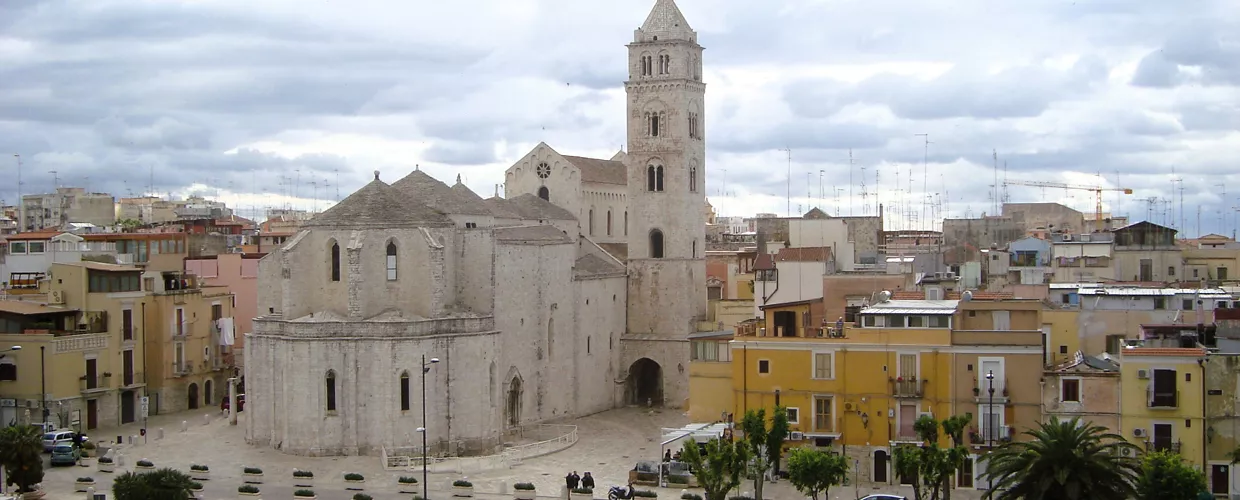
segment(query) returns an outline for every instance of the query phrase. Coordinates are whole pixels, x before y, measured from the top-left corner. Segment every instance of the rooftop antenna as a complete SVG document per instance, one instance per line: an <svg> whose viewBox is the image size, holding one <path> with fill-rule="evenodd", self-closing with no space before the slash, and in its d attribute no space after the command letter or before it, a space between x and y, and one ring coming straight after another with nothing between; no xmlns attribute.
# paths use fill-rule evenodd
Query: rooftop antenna
<svg viewBox="0 0 1240 500"><path fill-rule="evenodd" d="M1221 210L1217 210L1218 214L1218 225L1220 232L1225 232L1225 229L1223 229L1224 221ZM1225 183L1220 183L1215 186L1220 188L1221 195L1220 196L1221 200L1226 200L1226 192ZM1197 236L1200 237L1200 235Z"/></svg>
<svg viewBox="0 0 1240 500"><path fill-rule="evenodd" d="M861 167L861 180L860 189L863 202L863 215L869 215L869 195L866 183L866 166L862 165Z"/></svg>
<svg viewBox="0 0 1240 500"><path fill-rule="evenodd" d="M853 214L853 178L854 160L852 150L850 147L849 152L849 190L848 205L849 203L848 212L851 217Z"/></svg>
<svg viewBox="0 0 1240 500"><path fill-rule="evenodd" d="M18 230L21 231L25 229L26 220L24 215L25 207L22 191L22 163L20 154L14 154L17 165L17 188L18 194L17 199L19 223Z"/></svg>
<svg viewBox="0 0 1240 500"><path fill-rule="evenodd" d="M913 134L916 136L920 136L924 138L923 159L923 194L928 192L928 146L932 143L928 140L929 136L928 132L920 134ZM923 202L923 219L926 219L926 212L928 208L927 204Z"/></svg>
<svg viewBox="0 0 1240 500"><path fill-rule="evenodd" d="M54 190L58 188L59 188L59 186L58 171L54 170L50 170L49 173L53 175L54 186Z"/></svg>
<svg viewBox="0 0 1240 500"><path fill-rule="evenodd" d="M812 177L812 172L806 172L807 178L806 188L807 190L807 206L811 205L813 200L812 191L812 184L813 186ZM815 208L821 209L821 206Z"/></svg>
<svg viewBox="0 0 1240 500"><path fill-rule="evenodd" d="M993 168L994 182L991 187L992 187L991 200L995 203L992 208L994 216L999 213L998 200L999 195L998 176L998 168L997 151L992 148Z"/></svg>
<svg viewBox="0 0 1240 500"><path fill-rule="evenodd" d="M335 181L336 191L336 197L335 201L338 203L340 200L340 194L339 187L340 189L339 174L339 170L337 167L334 171L336 177Z"/></svg>
<svg viewBox="0 0 1240 500"><path fill-rule="evenodd" d="M787 156L787 194L786 201L787 205L786 209L787 213L786 217L791 217L791 148L785 148L780 150L786 152Z"/></svg>
<svg viewBox="0 0 1240 500"><path fill-rule="evenodd" d="M825 169L819 169L819 205L822 206L825 202L825 186L824 182L825 174ZM836 212L836 217L840 213Z"/></svg>
<svg viewBox="0 0 1240 500"><path fill-rule="evenodd" d="M1007 164L1006 159L1003 163L1003 175L1004 181L1002 185L1002 202L1005 204L1009 202L1010 200L1007 181Z"/></svg>
<svg viewBox="0 0 1240 500"><path fill-rule="evenodd" d="M296 177L295 182L293 185L293 197L294 203L298 199L300 183L300 169L295 169Z"/></svg>

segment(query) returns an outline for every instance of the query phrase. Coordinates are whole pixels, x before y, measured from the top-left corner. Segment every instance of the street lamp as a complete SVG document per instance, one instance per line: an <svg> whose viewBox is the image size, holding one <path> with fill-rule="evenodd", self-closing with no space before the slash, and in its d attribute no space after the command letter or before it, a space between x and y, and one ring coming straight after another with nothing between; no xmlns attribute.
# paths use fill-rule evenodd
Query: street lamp
<svg viewBox="0 0 1240 500"><path fill-rule="evenodd" d="M994 377L993 370L989 370L986 376L988 383L988 389L989 399L987 411L985 415L987 431L987 447L989 448L993 446L993 428L995 423L993 405L994 389L993 385Z"/></svg>
<svg viewBox="0 0 1240 500"><path fill-rule="evenodd" d="M0 349L0 353L2 353L14 351L20 351L23 347L19 345L14 345L7 349L1 350ZM2 354L0 354L0 358L1 357L5 356Z"/></svg>
<svg viewBox="0 0 1240 500"><path fill-rule="evenodd" d="M430 358L429 363L425 355L422 355L422 375L421 379L422 415L423 427L420 427L416 430L422 435L422 458L423 480L423 500L429 500L427 483L428 479L427 456L427 431L425 426L427 425L426 408L426 375L433 364L439 363L439 358Z"/></svg>

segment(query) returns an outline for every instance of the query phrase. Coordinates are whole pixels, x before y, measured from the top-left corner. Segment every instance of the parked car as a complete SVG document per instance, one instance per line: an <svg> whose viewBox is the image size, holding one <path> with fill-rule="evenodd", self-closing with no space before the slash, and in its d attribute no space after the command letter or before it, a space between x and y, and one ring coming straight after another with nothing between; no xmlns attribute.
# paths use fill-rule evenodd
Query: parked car
<svg viewBox="0 0 1240 500"><path fill-rule="evenodd" d="M57 444L51 451L51 458L50 463L52 466L63 465L76 465L80 456L79 451L70 444Z"/></svg>
<svg viewBox="0 0 1240 500"><path fill-rule="evenodd" d="M890 494L873 494L862 498L861 500L907 500L907 498L903 496L896 495Z"/></svg>
<svg viewBox="0 0 1240 500"><path fill-rule="evenodd" d="M237 411L239 413L244 411L245 398L245 394L237 394L238 407ZM229 398L224 396L221 400L221 411L226 413L229 409Z"/></svg>
<svg viewBox="0 0 1240 500"><path fill-rule="evenodd" d="M63 444L72 446L75 431L62 429L43 434L42 443L45 454L52 452L54 447L58 445ZM89 439L83 435L82 442L85 442Z"/></svg>

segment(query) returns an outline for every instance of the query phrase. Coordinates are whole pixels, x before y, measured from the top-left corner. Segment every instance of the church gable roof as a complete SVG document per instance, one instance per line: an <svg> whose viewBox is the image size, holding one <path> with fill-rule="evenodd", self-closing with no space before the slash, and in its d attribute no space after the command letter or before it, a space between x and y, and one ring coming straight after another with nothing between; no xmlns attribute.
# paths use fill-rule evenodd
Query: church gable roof
<svg viewBox="0 0 1240 500"><path fill-rule="evenodd" d="M526 193L507 200L508 206L520 214L522 219L531 220L577 220L576 216L567 210L531 194Z"/></svg>
<svg viewBox="0 0 1240 500"><path fill-rule="evenodd" d="M547 225L536 225L534 226L520 226L500 228L495 229L495 237L497 241L510 244L563 244L572 243L571 239L560 230L553 226Z"/></svg>
<svg viewBox="0 0 1240 500"><path fill-rule="evenodd" d="M404 197L396 189L379 180L377 172L375 180L363 187L329 209L317 215L305 223L303 227L366 228L385 228L451 225L451 221L441 212L430 207Z"/></svg>
<svg viewBox="0 0 1240 500"><path fill-rule="evenodd" d="M516 208L512 206L509 200L496 196L484 200L484 204L494 217L506 219L522 219L521 214Z"/></svg>
<svg viewBox="0 0 1240 500"><path fill-rule="evenodd" d="M478 207L486 210L484 199L474 192L461 182L459 174L456 183L451 188L458 201L465 203L472 207Z"/></svg>
<svg viewBox="0 0 1240 500"><path fill-rule="evenodd" d="M692 29L681 11L673 0L657 0L655 5L640 29L648 33L686 34L691 33Z"/></svg>
<svg viewBox="0 0 1240 500"><path fill-rule="evenodd" d="M626 271L624 267L593 254L587 254L578 258L574 265L574 277L581 278L625 275Z"/></svg>
<svg viewBox="0 0 1240 500"><path fill-rule="evenodd" d="M590 182L620 185L627 185L627 169L622 161L610 160L574 156L560 155L566 160L579 169L581 173L582 182Z"/></svg>
<svg viewBox="0 0 1240 500"><path fill-rule="evenodd" d="M416 170L405 177L393 183L392 187L409 197L447 214L472 215L490 215L489 211L480 202L480 198L476 201L464 197L457 191L420 170Z"/></svg>

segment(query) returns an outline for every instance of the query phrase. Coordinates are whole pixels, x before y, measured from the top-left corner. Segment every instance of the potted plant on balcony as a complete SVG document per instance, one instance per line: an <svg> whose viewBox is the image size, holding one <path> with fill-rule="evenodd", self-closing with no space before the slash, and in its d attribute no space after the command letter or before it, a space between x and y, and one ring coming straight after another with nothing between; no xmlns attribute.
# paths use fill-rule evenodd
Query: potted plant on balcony
<svg viewBox="0 0 1240 500"><path fill-rule="evenodd" d="M472 483L466 480L457 480L453 482L453 497L469 498L473 496L473 491L474 491Z"/></svg>
<svg viewBox="0 0 1240 500"><path fill-rule="evenodd" d="M137 461L135 465L135 469L142 470L154 470L155 467L152 461L146 459L142 459Z"/></svg>
<svg viewBox="0 0 1240 500"><path fill-rule="evenodd" d="M416 493L418 488L417 487L418 480L416 478L408 476L400 476L397 481L398 485L398 491L401 493Z"/></svg>
<svg viewBox="0 0 1240 500"><path fill-rule="evenodd" d="M299 489L294 492L293 497L295 499L308 499L312 500L316 498L314 491L309 489Z"/></svg>
<svg viewBox="0 0 1240 500"><path fill-rule="evenodd" d="M592 490L584 488L573 488L570 492L570 500L593 500Z"/></svg>
<svg viewBox="0 0 1240 500"><path fill-rule="evenodd" d="M245 483L250 484L262 484L263 473L262 469L255 467L243 467L243 478Z"/></svg>
<svg viewBox="0 0 1240 500"><path fill-rule="evenodd" d="M189 475L191 479L198 480L209 480L209 467L205 465L195 464L190 466L190 471Z"/></svg>
<svg viewBox="0 0 1240 500"><path fill-rule="evenodd" d="M245 484L238 487L238 493L240 497L258 497L260 492L259 488L251 484Z"/></svg>
<svg viewBox="0 0 1240 500"><path fill-rule="evenodd" d="M103 472L109 473L114 472L114 466L113 459L109 457L101 457L96 461L98 462L97 467L98 471Z"/></svg>
<svg viewBox="0 0 1240 500"><path fill-rule="evenodd" d="M359 473L344 473L344 479L347 484L346 489L351 490L361 490L363 484L364 486L365 479L363 475Z"/></svg>
<svg viewBox="0 0 1240 500"><path fill-rule="evenodd" d="M86 492L87 488L91 487L95 485L95 480L91 477L80 477L76 479L74 484L75 488L75 492Z"/></svg>
<svg viewBox="0 0 1240 500"><path fill-rule="evenodd" d="M204 488L202 482L192 481L190 484L190 491L197 496L203 492Z"/></svg>
<svg viewBox="0 0 1240 500"><path fill-rule="evenodd" d="M301 470L295 469L292 474L294 486L301 487L307 487L305 488L313 487L314 476L311 471Z"/></svg>
<svg viewBox="0 0 1240 500"><path fill-rule="evenodd" d="M536 496L536 487L531 483L526 482L524 483L518 483L514 484L514 496L515 500L534 500Z"/></svg>

